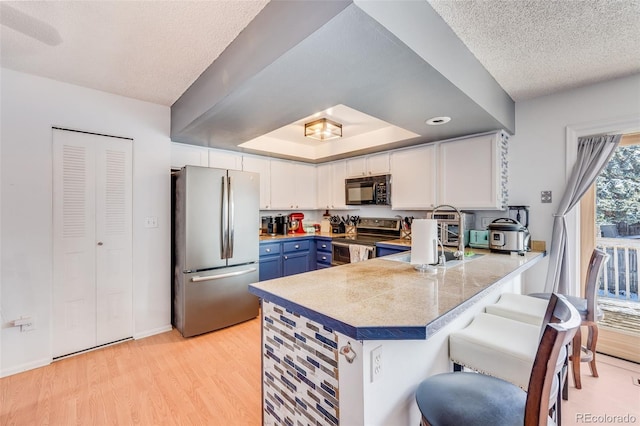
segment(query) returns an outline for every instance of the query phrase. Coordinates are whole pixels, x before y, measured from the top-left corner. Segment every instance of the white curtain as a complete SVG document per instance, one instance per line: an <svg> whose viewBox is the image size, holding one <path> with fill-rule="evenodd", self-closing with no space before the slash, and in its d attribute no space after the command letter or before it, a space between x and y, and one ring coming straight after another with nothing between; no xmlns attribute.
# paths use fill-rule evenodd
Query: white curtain
<svg viewBox="0 0 640 426"><path fill-rule="evenodd" d="M568 261L570 257L567 235L567 227L566 216L580 200L609 161L620 141L622 135L606 135L602 136L587 137L578 139L578 157L557 212L554 216L554 221L548 272L545 287L545 292L557 292L563 294L567 294L572 279Z"/></svg>

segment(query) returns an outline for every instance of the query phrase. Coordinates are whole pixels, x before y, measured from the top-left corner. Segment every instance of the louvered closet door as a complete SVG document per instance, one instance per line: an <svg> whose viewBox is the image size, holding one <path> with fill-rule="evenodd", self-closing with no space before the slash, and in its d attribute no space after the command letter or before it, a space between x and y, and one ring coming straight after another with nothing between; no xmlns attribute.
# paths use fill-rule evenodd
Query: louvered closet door
<svg viewBox="0 0 640 426"><path fill-rule="evenodd" d="M54 174L53 184L54 230L53 346L54 358L132 336L132 294L131 173L132 141L122 139L54 129L53 134Z"/></svg>

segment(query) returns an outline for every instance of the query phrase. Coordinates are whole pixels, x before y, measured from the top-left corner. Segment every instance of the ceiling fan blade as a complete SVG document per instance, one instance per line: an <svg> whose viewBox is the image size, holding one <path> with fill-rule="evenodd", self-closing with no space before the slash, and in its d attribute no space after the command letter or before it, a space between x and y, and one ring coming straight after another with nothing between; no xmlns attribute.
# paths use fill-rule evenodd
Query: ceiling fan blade
<svg viewBox="0 0 640 426"><path fill-rule="evenodd" d="M47 23L43 21L28 15L0 1L0 24L26 35L50 46L56 46L62 42L62 38L56 29Z"/></svg>

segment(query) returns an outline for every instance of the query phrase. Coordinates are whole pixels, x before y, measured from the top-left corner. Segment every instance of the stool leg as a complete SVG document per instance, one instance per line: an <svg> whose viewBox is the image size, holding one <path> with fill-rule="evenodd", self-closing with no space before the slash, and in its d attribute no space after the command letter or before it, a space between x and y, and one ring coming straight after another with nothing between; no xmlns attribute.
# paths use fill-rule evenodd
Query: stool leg
<svg viewBox="0 0 640 426"><path fill-rule="evenodd" d="M574 382L576 389L581 389L580 365L581 361L581 331L579 327L573 339L572 344L572 351L571 360Z"/></svg>
<svg viewBox="0 0 640 426"><path fill-rule="evenodd" d="M591 353L591 359L589 363L590 368L592 376L599 377L596 366L596 347L598 336L598 328L597 324L593 323L588 326L587 348Z"/></svg>

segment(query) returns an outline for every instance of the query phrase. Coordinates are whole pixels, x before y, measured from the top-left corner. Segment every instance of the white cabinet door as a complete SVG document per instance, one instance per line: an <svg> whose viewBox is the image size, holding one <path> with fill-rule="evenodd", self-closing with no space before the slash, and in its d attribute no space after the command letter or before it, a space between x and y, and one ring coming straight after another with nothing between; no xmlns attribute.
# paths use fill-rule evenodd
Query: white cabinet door
<svg viewBox="0 0 640 426"><path fill-rule="evenodd" d="M363 155L362 157L356 157L346 160L347 176L352 177L356 177L365 176L367 173L367 168L366 159Z"/></svg>
<svg viewBox="0 0 640 426"><path fill-rule="evenodd" d="M332 171L332 164L322 164L317 166L316 170L317 178L317 208L322 209L332 209L332 192L333 188Z"/></svg>
<svg viewBox="0 0 640 426"><path fill-rule="evenodd" d="M450 204L462 209L489 209L493 210L504 208L503 186L506 186L506 180L503 185L503 171L502 156L506 154L506 145L502 147L500 133L443 143L439 144L439 185L438 198L440 204Z"/></svg>
<svg viewBox="0 0 640 426"><path fill-rule="evenodd" d="M415 148L391 152L391 172L392 176L391 191L392 209L429 209L435 207L436 199L436 154L435 145L429 145Z"/></svg>
<svg viewBox="0 0 640 426"><path fill-rule="evenodd" d="M87 349L132 336L132 173L132 140L54 129L53 134L53 253L54 257L53 278L52 355L56 357Z"/></svg>
<svg viewBox="0 0 640 426"><path fill-rule="evenodd" d="M315 209L316 207L317 189L316 167L313 165L297 163L294 168L295 193L293 207L291 208L300 209Z"/></svg>
<svg viewBox="0 0 640 426"><path fill-rule="evenodd" d="M348 177L356 177L372 175L388 174L390 169L390 157L389 153L380 153L378 154L373 154L365 156L352 158L346 160L347 174Z"/></svg>
<svg viewBox="0 0 640 426"><path fill-rule="evenodd" d="M295 192L295 164L287 161L271 160L271 199L272 209L287 210L293 209L295 204L294 194Z"/></svg>
<svg viewBox="0 0 640 426"><path fill-rule="evenodd" d="M373 154L366 157L367 161L367 173L370 175L374 175L389 174L390 168L390 154L388 153Z"/></svg>
<svg viewBox="0 0 640 426"><path fill-rule="evenodd" d="M318 183L318 208L323 209L347 209L352 207L345 205L345 179L347 175L347 161L339 161L334 163L324 164L317 167Z"/></svg>
<svg viewBox="0 0 640 426"><path fill-rule="evenodd" d="M275 160L271 160L271 208L283 210L316 209L316 173L315 166L306 164Z"/></svg>
<svg viewBox="0 0 640 426"><path fill-rule="evenodd" d="M177 143L171 143L171 168L181 168L187 165L190 165L206 167L208 166L209 158L208 149L203 147Z"/></svg>
<svg viewBox="0 0 640 426"><path fill-rule="evenodd" d="M242 158L241 154L236 154L232 152L221 150L210 149L208 155L208 166L212 168L216 168L234 170L242 170Z"/></svg>
<svg viewBox="0 0 640 426"><path fill-rule="evenodd" d="M332 198L331 209L343 209L352 208L346 205L345 190L345 180L347 176L347 170L346 161L339 161L332 164Z"/></svg>
<svg viewBox="0 0 640 426"><path fill-rule="evenodd" d="M270 159L251 156L243 156L242 162L244 171L254 172L260 174L260 210L271 209L271 200Z"/></svg>

